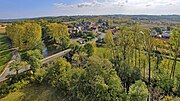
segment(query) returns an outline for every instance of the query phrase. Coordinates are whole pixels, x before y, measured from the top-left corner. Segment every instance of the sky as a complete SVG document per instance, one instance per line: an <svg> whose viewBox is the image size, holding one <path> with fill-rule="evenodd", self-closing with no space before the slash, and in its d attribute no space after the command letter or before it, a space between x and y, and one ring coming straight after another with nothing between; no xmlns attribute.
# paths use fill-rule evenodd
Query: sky
<svg viewBox="0 0 180 101"><path fill-rule="evenodd" d="M175 14L180 15L180 0L0 0L0 19L4 19L23 18L42 17L47 16L60 16L69 15L67 16L76 15L100 15L119 14L138 15L142 14L149 15L168 15Z"/></svg>

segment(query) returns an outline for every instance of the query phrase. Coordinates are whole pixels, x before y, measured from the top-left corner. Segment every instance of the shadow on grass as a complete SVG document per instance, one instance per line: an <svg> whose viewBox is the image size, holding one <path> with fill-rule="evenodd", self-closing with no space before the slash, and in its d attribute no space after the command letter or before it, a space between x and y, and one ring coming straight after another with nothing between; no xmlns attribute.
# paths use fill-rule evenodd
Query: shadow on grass
<svg viewBox="0 0 180 101"><path fill-rule="evenodd" d="M38 84L35 84L28 86L24 88L21 90L14 92L10 93L1 99L0 100L0 101L59 101L60 99L58 100L58 97L56 95L56 90L49 86L45 85Z"/></svg>

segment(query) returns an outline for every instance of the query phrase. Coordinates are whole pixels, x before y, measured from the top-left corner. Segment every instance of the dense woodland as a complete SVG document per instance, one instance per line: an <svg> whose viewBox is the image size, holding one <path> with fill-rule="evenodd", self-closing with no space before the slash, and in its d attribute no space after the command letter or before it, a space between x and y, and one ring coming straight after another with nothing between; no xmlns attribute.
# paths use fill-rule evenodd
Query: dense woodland
<svg viewBox="0 0 180 101"><path fill-rule="evenodd" d="M53 88L56 93L56 100L79 101L145 101L149 99L152 101L180 101L180 60L179 62L180 54L180 29L176 26L172 26L172 33L170 39L165 40L152 37L150 34L150 30L145 28L141 28L141 23L137 23L133 21L133 24L130 22L130 25L119 25L120 30L114 33L109 29L106 33L104 40L103 38L104 44L99 45L95 42L86 42L85 44L81 44L72 40L68 32L68 26L75 24L64 23L57 21L52 22L40 19L42 20L32 20L20 21L7 25L6 30L6 34L11 41L12 45L20 55L10 66L10 70L15 70L17 74L8 76L8 80L0 84L0 95L2 99L9 94L15 92L31 85L46 85L50 88ZM68 49L73 49L70 53L47 64L42 65L41 60L45 57L42 55L44 47L49 47L56 50L62 51ZM29 64L31 69L30 70L19 74L19 70ZM114 25L117 25L122 22L120 21ZM127 22L132 20L125 20ZM94 18L90 20L94 21Z"/></svg>

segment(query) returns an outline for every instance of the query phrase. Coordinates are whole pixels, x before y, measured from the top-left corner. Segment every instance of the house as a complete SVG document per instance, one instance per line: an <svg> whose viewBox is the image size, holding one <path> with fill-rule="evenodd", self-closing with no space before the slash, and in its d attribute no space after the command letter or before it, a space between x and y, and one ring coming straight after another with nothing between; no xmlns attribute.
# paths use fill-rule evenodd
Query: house
<svg viewBox="0 0 180 101"><path fill-rule="evenodd" d="M164 31L162 35L162 38L170 38L171 33L172 35L171 31Z"/></svg>

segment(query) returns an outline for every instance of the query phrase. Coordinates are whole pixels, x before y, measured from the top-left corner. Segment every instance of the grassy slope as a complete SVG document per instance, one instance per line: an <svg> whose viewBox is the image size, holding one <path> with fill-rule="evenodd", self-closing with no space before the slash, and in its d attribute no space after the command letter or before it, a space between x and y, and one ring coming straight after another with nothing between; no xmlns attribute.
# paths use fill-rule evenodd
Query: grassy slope
<svg viewBox="0 0 180 101"><path fill-rule="evenodd" d="M4 51L7 50L10 48L10 42L7 37L7 36L2 33L1 32L5 32L1 30L0 29L0 74L3 70L3 68L5 64L6 63L10 60L12 53L11 51Z"/></svg>
<svg viewBox="0 0 180 101"><path fill-rule="evenodd" d="M9 94L5 97L1 99L0 100L1 101L59 101L57 100L58 98L56 97L55 90L53 88L43 85L32 85L29 87L27 87L23 89Z"/></svg>

